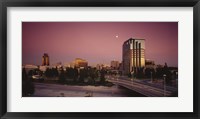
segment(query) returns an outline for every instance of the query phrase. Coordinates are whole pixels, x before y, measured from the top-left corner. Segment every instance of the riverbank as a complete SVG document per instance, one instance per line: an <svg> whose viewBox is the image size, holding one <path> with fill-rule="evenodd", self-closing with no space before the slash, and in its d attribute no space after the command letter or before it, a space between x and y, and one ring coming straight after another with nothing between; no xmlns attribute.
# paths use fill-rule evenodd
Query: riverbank
<svg viewBox="0 0 200 119"><path fill-rule="evenodd" d="M95 80L95 82L88 82L87 80L83 82L80 82L71 80L67 80L63 83L60 83L59 80L51 80L47 79L43 80L37 80L33 79L32 81L35 83L39 83L52 84L65 85L80 86L106 86L110 87L114 85L113 83L107 81L101 82L99 81L101 80Z"/></svg>
<svg viewBox="0 0 200 119"><path fill-rule="evenodd" d="M34 97L144 97L144 96L136 92L128 90L128 89L114 85L110 87L104 86L81 86L63 85L56 84L38 83L34 83L35 85L35 93L31 96Z"/></svg>

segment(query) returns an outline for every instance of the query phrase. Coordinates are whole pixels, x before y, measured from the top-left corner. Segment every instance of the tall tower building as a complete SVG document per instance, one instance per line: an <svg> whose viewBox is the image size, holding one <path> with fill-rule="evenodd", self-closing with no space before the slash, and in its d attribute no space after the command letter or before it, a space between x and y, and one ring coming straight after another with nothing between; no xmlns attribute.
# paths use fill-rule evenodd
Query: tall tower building
<svg viewBox="0 0 200 119"><path fill-rule="evenodd" d="M42 58L42 66L49 66L50 62L49 64L49 57L47 53L44 53L43 57Z"/></svg>
<svg viewBox="0 0 200 119"><path fill-rule="evenodd" d="M128 39L128 40L124 42L123 47L122 59L123 71L124 74L127 74L131 72L137 73L137 71L140 67L141 68L145 66L145 39L135 39L132 38Z"/></svg>

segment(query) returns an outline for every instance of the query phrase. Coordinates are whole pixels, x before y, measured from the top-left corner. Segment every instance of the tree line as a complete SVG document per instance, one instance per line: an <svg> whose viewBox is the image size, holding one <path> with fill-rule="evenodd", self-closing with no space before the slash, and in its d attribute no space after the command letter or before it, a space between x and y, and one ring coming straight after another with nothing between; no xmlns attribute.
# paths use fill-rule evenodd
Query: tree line
<svg viewBox="0 0 200 119"><path fill-rule="evenodd" d="M154 69L152 68L139 68L136 70L138 71L133 74L129 73L128 76L130 77L134 77L139 79L142 78L147 78L151 79L149 78L156 79L163 79L164 77L164 75L166 75L165 79L167 84L170 84L172 80L174 80L178 78L177 75L178 68L174 67L169 67L168 68L167 63L165 63L164 67L158 67Z"/></svg>
<svg viewBox="0 0 200 119"><path fill-rule="evenodd" d="M105 78L106 71L104 69L100 70L95 69L97 68L92 68L90 67L88 68L79 69L77 68L66 68L66 69L65 71L62 67L61 69L59 77L59 83L64 84L80 84L84 85L85 84L89 85L102 84L102 85L106 83ZM85 79L89 80L86 82L84 82ZM99 81L96 80L100 79L99 80ZM72 80L69 80L70 79Z"/></svg>
<svg viewBox="0 0 200 119"><path fill-rule="evenodd" d="M108 82L105 81L105 77L106 71L105 69L98 70L95 68L90 67L86 68L74 68L68 67L64 69L63 67L59 68L55 67L57 68L47 68L45 72L43 72L38 69L31 70L28 72L28 76L30 77L34 75L40 75L41 77L44 76L48 79L49 78L58 78L58 83L63 84L72 84L93 85L98 84L98 85L102 84L103 85ZM87 82L84 81L87 80Z"/></svg>

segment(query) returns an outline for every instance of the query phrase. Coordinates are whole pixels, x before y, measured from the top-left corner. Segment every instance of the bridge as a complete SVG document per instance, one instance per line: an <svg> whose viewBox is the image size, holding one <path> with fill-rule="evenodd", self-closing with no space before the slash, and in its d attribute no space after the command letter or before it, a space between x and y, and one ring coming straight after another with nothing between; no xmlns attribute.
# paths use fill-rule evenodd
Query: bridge
<svg viewBox="0 0 200 119"><path fill-rule="evenodd" d="M134 91L146 96L151 97L167 97L172 96L173 93L177 91L177 88L172 87L168 86L165 86L165 91L164 89L164 85L155 85L152 83L153 84L149 83L148 83L141 81L135 80L125 79L121 77L117 77L107 76L108 81L113 83L113 84L121 86Z"/></svg>

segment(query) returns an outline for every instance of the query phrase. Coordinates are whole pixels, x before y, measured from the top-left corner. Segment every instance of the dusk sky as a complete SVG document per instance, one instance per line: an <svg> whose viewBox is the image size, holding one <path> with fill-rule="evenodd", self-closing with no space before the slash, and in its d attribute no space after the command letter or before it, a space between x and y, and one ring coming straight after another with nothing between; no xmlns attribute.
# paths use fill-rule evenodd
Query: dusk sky
<svg viewBox="0 0 200 119"><path fill-rule="evenodd" d="M178 66L178 22L22 22L22 63L27 64L42 65L42 57L44 53L48 53L50 60L50 64L54 64L58 62L62 62L62 64L68 63L72 62L75 58L80 58L84 59L88 61L89 65L94 65L99 63L110 64L111 60L115 60L122 61L122 48L123 42L131 38L138 38L145 39L145 58L148 59L154 60L156 64L164 65L165 61L169 66Z"/></svg>

